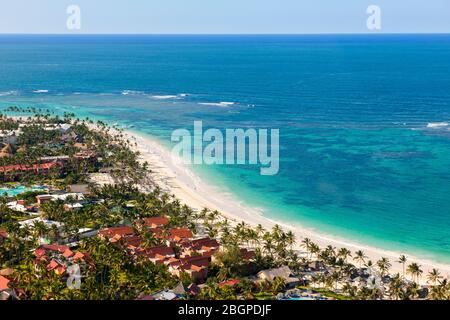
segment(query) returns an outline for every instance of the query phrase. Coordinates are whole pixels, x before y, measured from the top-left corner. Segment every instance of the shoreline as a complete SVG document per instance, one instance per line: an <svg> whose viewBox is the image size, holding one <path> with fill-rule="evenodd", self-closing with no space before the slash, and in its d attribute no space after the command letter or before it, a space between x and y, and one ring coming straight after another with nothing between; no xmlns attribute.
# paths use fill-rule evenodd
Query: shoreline
<svg viewBox="0 0 450 320"><path fill-rule="evenodd" d="M297 225L293 226L281 221L277 221L263 215L262 210L248 207L243 202L224 192L217 187L206 183L184 164L173 161L171 153L165 146L154 138L148 135L124 129L124 134L137 144L136 151L140 152L141 160L149 163L154 181L164 191L174 195L181 201L192 208L199 210L206 208L218 211L233 224L243 221L252 226L261 225L269 231L276 223L286 231L291 231L295 234L297 242L293 249L304 251L300 244L305 237L309 238L321 247L332 245L338 248L345 247L352 251L363 250L366 255L374 264L383 257L388 258L392 265L390 274L398 273L402 274L403 268L401 264L396 262L401 254L405 254L408 259L407 265L413 261L421 265L423 273L419 283L426 286L426 275L434 268L438 269L444 277L450 278L450 265L443 264L404 253L372 247L335 236L325 234Z"/></svg>
<svg viewBox="0 0 450 320"><path fill-rule="evenodd" d="M403 273L403 266L397 262L400 255L404 254L408 260L406 266L413 261L421 265L423 273L418 284L427 285L426 275L434 268L438 269L443 277L450 279L450 265L433 261L428 259L419 258L412 254L373 247L333 235L324 234L319 231L309 229L301 226L301 221L295 225L290 225L286 222L276 220L264 215L261 209L251 208L231 194L225 192L216 186L205 183L200 177L184 164L173 161L171 151L154 137L145 133L122 129L124 137L137 144L130 147L139 152L141 161L147 161L150 166L152 179L163 191L173 195L183 203L198 211L204 208L216 210L233 225L243 221L253 227L260 224L269 231L273 226L278 225L286 231L293 231L297 241L293 249L305 252L301 245L301 241L305 238L309 238L322 248L331 245L338 248L345 247L353 252L361 249L374 264L383 257L388 258L391 264L390 274ZM10 118L22 119L29 118L29 116L14 116ZM117 129L110 127L112 133L118 133ZM95 123L92 128L98 128ZM404 276L409 279L408 275Z"/></svg>

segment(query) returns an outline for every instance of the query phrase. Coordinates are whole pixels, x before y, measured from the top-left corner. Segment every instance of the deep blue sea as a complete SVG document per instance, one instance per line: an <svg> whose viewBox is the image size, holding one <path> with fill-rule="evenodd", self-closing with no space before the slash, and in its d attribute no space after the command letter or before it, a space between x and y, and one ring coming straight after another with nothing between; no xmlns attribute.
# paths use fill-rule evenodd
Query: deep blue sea
<svg viewBox="0 0 450 320"><path fill-rule="evenodd" d="M205 126L219 128L280 128L280 173L275 176L261 176L256 166L197 166L192 168L209 182L231 192L250 206L264 209L268 217L308 227L370 245L410 253L450 264L450 125L450 75L450 35L323 35L316 36L0 36L0 106L4 108L11 105L44 107L60 113L67 111L123 125L134 125L134 130L157 137L163 143L169 146L172 129L193 127L193 120L202 120ZM225 106L219 102L234 102Z"/></svg>

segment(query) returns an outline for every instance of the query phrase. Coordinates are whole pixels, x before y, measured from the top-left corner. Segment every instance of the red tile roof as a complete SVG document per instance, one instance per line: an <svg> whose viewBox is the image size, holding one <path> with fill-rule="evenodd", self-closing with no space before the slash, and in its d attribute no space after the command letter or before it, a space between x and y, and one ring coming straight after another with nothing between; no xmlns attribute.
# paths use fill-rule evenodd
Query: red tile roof
<svg viewBox="0 0 450 320"><path fill-rule="evenodd" d="M43 245L38 248L47 251L56 251L60 253L63 253L67 251L68 250L70 251L69 247L61 245L53 244L49 244L51 245Z"/></svg>
<svg viewBox="0 0 450 320"><path fill-rule="evenodd" d="M64 251L63 255L65 258L69 258L73 256L75 254L69 249L65 251Z"/></svg>
<svg viewBox="0 0 450 320"><path fill-rule="evenodd" d="M200 272L203 268L202 266L192 265L191 264L190 269L197 272Z"/></svg>
<svg viewBox="0 0 450 320"><path fill-rule="evenodd" d="M46 254L46 250L38 248L38 249L35 250L34 253L37 258L41 258L45 256Z"/></svg>
<svg viewBox="0 0 450 320"><path fill-rule="evenodd" d="M202 255L204 257L210 258L219 250L217 249L215 250L211 250L203 252Z"/></svg>
<svg viewBox="0 0 450 320"><path fill-rule="evenodd" d="M5 173L21 171L34 171L38 172L41 170L46 170L57 167L61 167L62 166L60 163L56 162L52 162L50 163L36 164L29 166L31 165L16 165L0 166L0 173Z"/></svg>
<svg viewBox="0 0 450 320"><path fill-rule="evenodd" d="M8 234L6 230L2 229L0 229L0 238L7 238L8 236Z"/></svg>
<svg viewBox="0 0 450 320"><path fill-rule="evenodd" d="M47 270L50 271L55 269L59 266L60 266L58 262L54 260L50 260L52 261L47 265Z"/></svg>
<svg viewBox="0 0 450 320"><path fill-rule="evenodd" d="M193 237L193 235L191 231L187 228L179 228L175 229L171 229L169 232L169 239L172 239L178 241L185 239L189 239Z"/></svg>
<svg viewBox="0 0 450 320"><path fill-rule="evenodd" d="M134 235L134 231L132 227L126 226L120 226L122 227L117 227L107 228L100 231L98 235L109 238L112 238L116 236L124 237L125 236L130 236Z"/></svg>
<svg viewBox="0 0 450 320"><path fill-rule="evenodd" d="M47 270L50 271L54 271L59 275L61 275L65 273L66 271L66 267L63 265L54 260L52 260L47 266Z"/></svg>
<svg viewBox="0 0 450 320"><path fill-rule="evenodd" d="M165 226L165 225L169 224L169 219L165 217L153 217L149 218L146 218L142 220L144 225L152 228Z"/></svg>
<svg viewBox="0 0 450 320"><path fill-rule="evenodd" d="M66 272L66 268L64 266L60 266L56 268L55 271L58 275L62 275Z"/></svg>
<svg viewBox="0 0 450 320"><path fill-rule="evenodd" d="M50 251L51 252L58 252L58 253L67 255L67 257L70 257L70 254L73 253L67 246L58 245L52 244L54 245L42 245L34 251L35 256L39 259L45 258L46 254Z"/></svg>
<svg viewBox="0 0 450 320"><path fill-rule="evenodd" d="M208 250L212 248L218 248L219 244L216 239L211 238L207 237L209 238L205 238L188 241L184 241L181 245L182 247L191 249L196 250Z"/></svg>
<svg viewBox="0 0 450 320"><path fill-rule="evenodd" d="M240 283L240 280L236 279L232 279L232 280L225 281L218 284L219 287L229 286L233 287Z"/></svg>
<svg viewBox="0 0 450 320"><path fill-rule="evenodd" d="M73 257L73 259L74 261L79 260L85 261L88 256L85 254L81 252L77 252Z"/></svg>
<svg viewBox="0 0 450 320"><path fill-rule="evenodd" d="M182 264L182 268L185 269L190 269L193 267L191 266L204 267L208 267L210 263L210 261L209 257L199 256L193 256L195 257L191 257L181 258L180 260Z"/></svg>
<svg viewBox="0 0 450 320"><path fill-rule="evenodd" d="M123 239L124 242L126 247L127 247L130 249L137 248L141 246L142 240L140 236L138 236L132 235L134 236L130 236Z"/></svg>
<svg viewBox="0 0 450 320"><path fill-rule="evenodd" d="M156 257L158 255L163 257L167 257L172 256L175 254L173 249L172 247L164 246L157 246L155 247L149 248L142 251L141 250L141 254L151 259Z"/></svg>
<svg viewBox="0 0 450 320"><path fill-rule="evenodd" d="M9 289L8 283L9 285L10 280L2 276L0 276L0 291L3 291Z"/></svg>

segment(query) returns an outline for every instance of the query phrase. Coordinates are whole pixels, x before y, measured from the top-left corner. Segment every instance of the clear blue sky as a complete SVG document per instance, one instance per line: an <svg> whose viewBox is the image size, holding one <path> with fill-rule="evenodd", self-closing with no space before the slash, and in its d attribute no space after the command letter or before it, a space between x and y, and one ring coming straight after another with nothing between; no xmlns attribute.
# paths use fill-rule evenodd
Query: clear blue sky
<svg viewBox="0 0 450 320"><path fill-rule="evenodd" d="M450 32L450 0L274 0L99 0L2 0L0 6L0 33L142 33L157 34L174 33L205 34L220 33L355 33L366 32L367 7L372 4L380 6L382 11L382 32L391 33ZM78 31L67 30L66 25L67 16L66 7L72 4L80 5L82 16L82 28Z"/></svg>

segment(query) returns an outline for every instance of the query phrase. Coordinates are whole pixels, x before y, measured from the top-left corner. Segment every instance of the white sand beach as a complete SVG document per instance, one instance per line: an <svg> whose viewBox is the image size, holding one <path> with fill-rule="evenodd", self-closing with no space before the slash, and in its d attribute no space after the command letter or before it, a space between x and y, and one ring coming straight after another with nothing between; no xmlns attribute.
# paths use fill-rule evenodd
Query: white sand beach
<svg viewBox="0 0 450 320"><path fill-rule="evenodd" d="M207 208L218 211L231 222L238 223L243 221L253 226L260 224L269 230L276 224L280 225L285 231L292 230L296 236L298 249L302 250L299 244L303 238L307 237L322 247L329 245L339 248L345 247L352 251L362 250L374 263L382 257L388 258L392 264L392 272L402 274L402 265L396 262L401 254L405 254L408 259L408 263L415 262L420 264L424 272L420 282L426 285L426 274L433 268L439 269L444 277L450 277L450 266L419 258L403 253L374 248L348 240L324 234L298 226L293 226L289 224L269 219L259 210L248 207L242 203L212 185L207 184L191 171L189 167L172 159L172 154L168 149L152 138L128 131L124 133L132 140L136 141L138 150L141 154L142 160L148 162L153 172L153 179L163 190L173 194L184 203L195 209Z"/></svg>
<svg viewBox="0 0 450 320"><path fill-rule="evenodd" d="M206 183L195 174L189 167L174 159L170 151L154 138L127 130L122 133L129 140L136 143L135 149L141 153L141 161L148 162L152 171L152 179L164 191L174 195L181 201L192 208L198 210L205 208L218 211L234 225L243 221L252 226L260 225L269 230L277 224L287 231L291 230L295 234L297 242L295 249L305 251L300 245L303 238L309 238L322 247L329 245L339 248L345 247L353 252L363 250L367 257L374 263L383 257L388 258L392 264L391 273L403 273L403 265L397 262L400 255L404 254L408 260L407 264L414 262L420 264L423 271L419 284L427 284L426 275L434 268L438 269L443 276L450 279L450 265L439 263L411 255L406 252L391 251L358 243L349 239L345 239L331 235L323 234L318 231L280 221L276 221L265 216L261 210L249 207L231 195L213 185ZM10 118L25 120L28 116ZM116 129L111 129L112 133L117 133ZM112 183L106 180L102 183Z"/></svg>

